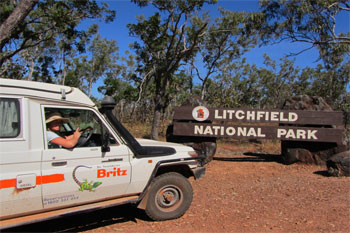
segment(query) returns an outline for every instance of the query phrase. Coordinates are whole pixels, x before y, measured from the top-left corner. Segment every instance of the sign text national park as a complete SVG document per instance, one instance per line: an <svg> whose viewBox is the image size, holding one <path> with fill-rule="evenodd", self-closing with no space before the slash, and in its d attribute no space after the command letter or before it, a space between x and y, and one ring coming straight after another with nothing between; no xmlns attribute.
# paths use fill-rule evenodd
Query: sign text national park
<svg viewBox="0 0 350 233"><path fill-rule="evenodd" d="M333 126L343 124L343 112L305 111L269 110L235 109L209 108L202 106L196 107L176 107L174 115L174 135L181 136L221 137L244 138L290 140L313 141L338 142L342 140L343 130L333 128Z"/></svg>

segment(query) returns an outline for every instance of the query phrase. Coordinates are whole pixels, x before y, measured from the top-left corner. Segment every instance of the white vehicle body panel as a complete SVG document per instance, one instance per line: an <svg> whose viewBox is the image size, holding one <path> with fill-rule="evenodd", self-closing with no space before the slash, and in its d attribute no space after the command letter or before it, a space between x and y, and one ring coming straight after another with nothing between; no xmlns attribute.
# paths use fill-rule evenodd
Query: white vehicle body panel
<svg viewBox="0 0 350 233"><path fill-rule="evenodd" d="M82 205L88 206L94 203L103 203L116 198L139 195L144 192L159 162L167 160L179 160L175 163L184 163L181 159L190 157L189 153L193 148L173 143L168 143L142 139L137 140L143 146L158 146L174 148L177 152L171 155L137 158L132 150L99 111L93 102L79 89L58 85L26 81L0 79L0 104L4 104L3 109L9 109L9 103L16 102L19 108L19 122L13 121L12 126L20 131L16 136L0 136L0 221L6 219L11 222L11 218L33 215L42 212L55 210ZM77 147L73 149L57 148L50 148L46 134L45 113L54 110L86 114L93 116L89 121L94 122L101 128L95 127L96 135L101 135L100 139L95 139L95 143L84 147ZM108 146L109 151L103 151L99 141L103 140L102 135L108 131L109 138L113 143ZM17 119L14 112L3 110L1 117L5 119ZM4 112L14 114L13 116L6 116ZM0 223L0 229L4 226Z"/></svg>

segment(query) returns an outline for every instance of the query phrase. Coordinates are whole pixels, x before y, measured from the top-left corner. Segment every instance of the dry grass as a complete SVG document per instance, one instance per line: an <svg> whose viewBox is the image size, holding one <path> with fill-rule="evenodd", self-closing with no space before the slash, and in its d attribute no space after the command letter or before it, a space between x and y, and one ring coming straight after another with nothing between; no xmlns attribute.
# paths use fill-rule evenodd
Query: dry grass
<svg viewBox="0 0 350 233"><path fill-rule="evenodd" d="M256 152L270 154L280 154L281 146L279 141L269 140L263 140L256 142L251 142L247 140L235 140L225 138L227 139L218 139L217 143L218 147L218 153L230 151L231 152ZM139 122L127 123L129 122L124 122L123 124L131 133L135 138L150 138L151 131L152 127L152 123L150 122L143 123ZM159 132L159 141L166 141L166 132L167 126L171 123L167 122L162 122Z"/></svg>
<svg viewBox="0 0 350 233"><path fill-rule="evenodd" d="M269 140L263 140L256 142L251 142L247 140L230 140L224 139L226 140L219 139L217 142L217 154L224 154L228 152L234 153L241 154L249 152L254 153L275 154L281 154L281 146L279 141Z"/></svg>
<svg viewBox="0 0 350 233"><path fill-rule="evenodd" d="M145 136L150 134L151 130L151 124L133 123L123 123L124 127L127 128L132 135L136 138L144 138Z"/></svg>
<svg viewBox="0 0 350 233"><path fill-rule="evenodd" d="M128 130L129 130L132 135L136 138L147 138L147 139L151 138L152 122L144 122L146 123L138 122L132 122L134 123L127 122L123 122L124 127ZM159 141L166 141L166 130L168 126L171 123L166 122L162 122L160 127L159 134Z"/></svg>
<svg viewBox="0 0 350 233"><path fill-rule="evenodd" d="M261 149L263 153L274 154L281 154L281 145L280 141L266 140L261 144Z"/></svg>

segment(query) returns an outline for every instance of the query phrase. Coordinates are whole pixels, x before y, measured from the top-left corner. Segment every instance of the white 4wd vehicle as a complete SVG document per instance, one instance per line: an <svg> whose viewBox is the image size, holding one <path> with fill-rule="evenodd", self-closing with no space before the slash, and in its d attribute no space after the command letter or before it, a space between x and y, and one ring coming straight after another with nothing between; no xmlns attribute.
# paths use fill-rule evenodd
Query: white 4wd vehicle
<svg viewBox="0 0 350 233"><path fill-rule="evenodd" d="M0 215L0 229L21 225L86 210L97 209L127 203L136 203L154 220L165 220L181 217L190 206L193 193L191 185L187 179L192 176L199 178L204 174L205 168L198 165L201 158L192 148L183 145L140 139L136 140L111 113L115 105L112 98L105 98L100 109L84 94L80 90L71 87L35 82L4 79L0 79ZM51 112L57 112L70 119L69 123L63 123L60 129L61 135L71 135L77 127L81 129L88 127L93 130L85 131L73 149L55 147L48 143L45 119Z"/></svg>

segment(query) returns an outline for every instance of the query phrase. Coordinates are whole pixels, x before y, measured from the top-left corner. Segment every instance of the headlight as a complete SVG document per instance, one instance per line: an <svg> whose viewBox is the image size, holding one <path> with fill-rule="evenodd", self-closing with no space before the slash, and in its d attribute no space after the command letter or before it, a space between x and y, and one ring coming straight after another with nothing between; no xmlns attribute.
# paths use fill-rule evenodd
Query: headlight
<svg viewBox="0 0 350 233"><path fill-rule="evenodd" d="M195 151L189 151L188 154L192 157L197 157L200 155Z"/></svg>

